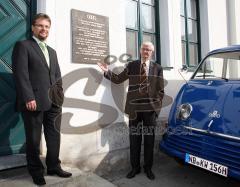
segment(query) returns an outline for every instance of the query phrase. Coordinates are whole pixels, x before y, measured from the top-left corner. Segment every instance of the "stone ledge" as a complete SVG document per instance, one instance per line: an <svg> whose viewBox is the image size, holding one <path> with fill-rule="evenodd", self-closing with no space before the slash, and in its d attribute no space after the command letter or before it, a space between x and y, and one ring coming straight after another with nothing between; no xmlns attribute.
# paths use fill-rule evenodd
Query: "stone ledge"
<svg viewBox="0 0 240 187"><path fill-rule="evenodd" d="M16 167L25 166L26 164L26 158L25 154L16 154L12 155L2 156L0 158L0 170L2 170Z"/></svg>

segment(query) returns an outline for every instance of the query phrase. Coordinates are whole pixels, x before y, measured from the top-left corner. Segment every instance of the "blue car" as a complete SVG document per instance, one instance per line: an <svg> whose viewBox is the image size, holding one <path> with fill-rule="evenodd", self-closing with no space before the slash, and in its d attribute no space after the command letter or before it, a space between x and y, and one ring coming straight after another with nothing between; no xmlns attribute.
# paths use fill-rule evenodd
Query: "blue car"
<svg viewBox="0 0 240 187"><path fill-rule="evenodd" d="M240 180L240 45L236 45L211 51L201 62L192 76L189 81L184 84L177 95L171 108L168 120L168 127L160 144L160 149L180 161L196 166L225 177L231 177Z"/></svg>

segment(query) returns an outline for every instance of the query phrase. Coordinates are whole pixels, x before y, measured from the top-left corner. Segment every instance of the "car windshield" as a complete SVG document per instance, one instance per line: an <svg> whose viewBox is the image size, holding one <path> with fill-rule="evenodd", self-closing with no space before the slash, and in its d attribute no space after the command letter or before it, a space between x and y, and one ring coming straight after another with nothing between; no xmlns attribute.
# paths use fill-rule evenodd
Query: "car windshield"
<svg viewBox="0 0 240 187"><path fill-rule="evenodd" d="M239 51L237 52L228 52L215 54L210 56L205 59L197 70L198 71L194 73L193 79L215 79L236 80L240 80L240 53Z"/></svg>

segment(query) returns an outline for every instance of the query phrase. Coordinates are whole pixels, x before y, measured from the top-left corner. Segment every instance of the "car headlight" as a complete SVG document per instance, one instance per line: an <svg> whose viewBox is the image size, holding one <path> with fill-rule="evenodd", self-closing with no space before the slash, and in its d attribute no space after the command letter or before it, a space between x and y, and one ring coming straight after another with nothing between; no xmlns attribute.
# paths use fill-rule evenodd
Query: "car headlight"
<svg viewBox="0 0 240 187"><path fill-rule="evenodd" d="M187 120L191 114L192 110L192 105L188 103L184 104L183 104L179 106L177 114L177 118L183 120Z"/></svg>

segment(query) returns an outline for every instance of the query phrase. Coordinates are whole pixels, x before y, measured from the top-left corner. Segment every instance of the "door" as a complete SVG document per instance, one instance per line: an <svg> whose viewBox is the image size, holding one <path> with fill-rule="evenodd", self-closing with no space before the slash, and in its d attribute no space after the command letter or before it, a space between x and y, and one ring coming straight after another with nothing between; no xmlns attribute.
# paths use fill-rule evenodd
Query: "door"
<svg viewBox="0 0 240 187"><path fill-rule="evenodd" d="M36 3L32 0L0 0L0 66L0 156L7 155L11 155L25 152L25 137L23 123L22 119L20 114L15 112L15 88L12 75L11 58L13 47L16 41L26 39L30 34L30 23L32 15L36 8L35 7Z"/></svg>

